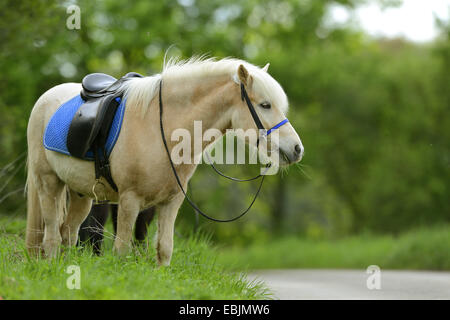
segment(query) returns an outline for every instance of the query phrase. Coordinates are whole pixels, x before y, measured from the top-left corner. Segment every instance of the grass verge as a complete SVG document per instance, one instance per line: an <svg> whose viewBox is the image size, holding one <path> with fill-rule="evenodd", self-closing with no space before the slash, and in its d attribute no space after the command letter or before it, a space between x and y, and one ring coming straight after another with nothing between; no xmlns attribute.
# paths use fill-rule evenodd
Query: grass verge
<svg viewBox="0 0 450 320"><path fill-rule="evenodd" d="M29 258L24 247L25 220L0 219L0 298L5 299L260 299L269 297L267 289L258 282L249 283L240 273L232 273L216 262L216 251L209 244L205 237L198 236L175 240L175 247L171 267L158 268L154 260L154 249L137 250L127 257L114 256L111 249L112 243L111 239L106 239L104 255L100 256L93 255L91 250L83 250L79 248L66 249L58 258L51 260ZM81 288L77 290L69 290L65 282L72 274L66 273L67 267L72 265L79 266L81 273Z"/></svg>

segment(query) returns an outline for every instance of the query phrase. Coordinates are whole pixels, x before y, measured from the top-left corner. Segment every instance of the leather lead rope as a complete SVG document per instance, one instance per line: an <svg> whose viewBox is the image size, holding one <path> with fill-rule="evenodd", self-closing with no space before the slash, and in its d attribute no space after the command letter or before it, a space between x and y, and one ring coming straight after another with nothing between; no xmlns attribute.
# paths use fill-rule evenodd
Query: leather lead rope
<svg viewBox="0 0 450 320"><path fill-rule="evenodd" d="M240 179L229 176L223 173L216 167L212 161L211 162L210 156L206 150L205 152L204 152L209 162L209 163L215 172L221 176L229 180L237 182L247 182L255 180L259 178L265 174L258 174L258 175L251 178L244 179ZM265 173L269 170L270 166L270 164L268 164L264 173Z"/></svg>
<svg viewBox="0 0 450 320"><path fill-rule="evenodd" d="M249 180L248 181L256 179L261 177L261 181L253 199L247 209L237 216L231 219L222 220L211 217L203 212L188 196L185 191L178 175L174 164L172 160L165 136L163 124L163 113L162 90L162 78L159 85L159 95L160 127L162 139L171 167L178 185L180 188L186 199L193 208L197 212L204 217L212 221L219 222L231 222L236 220L240 218L246 214L250 210L257 198L259 194L263 184L266 175L260 175L256 177ZM213 165L214 169L221 175L227 178L234 179L234 178L226 176L218 172ZM243 98L249 99L244 88L245 95L242 93ZM252 114L251 101L249 105L248 100L247 103ZM262 125L258 118L254 109L253 110L261 126ZM240 180L239 178L234 181ZM241 88L242 91L242 85Z"/></svg>

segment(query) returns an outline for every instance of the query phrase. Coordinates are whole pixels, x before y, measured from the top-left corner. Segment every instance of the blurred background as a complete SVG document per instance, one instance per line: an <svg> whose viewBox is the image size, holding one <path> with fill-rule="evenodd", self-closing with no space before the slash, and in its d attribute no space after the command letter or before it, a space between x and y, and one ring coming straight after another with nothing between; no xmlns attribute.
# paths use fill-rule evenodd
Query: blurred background
<svg viewBox="0 0 450 320"><path fill-rule="evenodd" d="M181 237L195 229L211 234L212 241L222 247L224 260L252 267L348 267L377 263L395 267L450 269L450 207L449 196L450 174L450 82L449 1L389 0L280 0L274 1L236 0L106 1L1 0L0 7L0 215L9 219L24 218L27 212L24 195L27 121L34 103L47 89L64 82L79 82L89 72L106 72L118 77L132 70L148 75L161 71L164 55L186 58L196 54L206 54L220 58L231 56L244 59L261 67L270 61L269 73L285 88L290 104L289 119L299 133L306 150L301 165L292 167L286 172L267 178L261 194L250 213L239 221L228 224L216 224L197 217L187 204L182 207L177 223L177 234ZM218 218L231 218L247 207L257 184L238 184L219 178L207 165L201 165L189 184L192 197L205 211ZM66 27L67 9L73 3L81 8L81 29L70 30ZM240 177L250 177L257 170L243 166L220 166L228 174Z"/></svg>

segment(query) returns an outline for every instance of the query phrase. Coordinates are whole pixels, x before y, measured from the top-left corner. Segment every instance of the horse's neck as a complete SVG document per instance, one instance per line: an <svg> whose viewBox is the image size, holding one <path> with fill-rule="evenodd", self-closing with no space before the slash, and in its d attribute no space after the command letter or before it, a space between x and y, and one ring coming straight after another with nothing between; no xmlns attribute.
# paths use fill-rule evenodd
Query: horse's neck
<svg viewBox="0 0 450 320"><path fill-rule="evenodd" d="M189 130L192 138L194 136L194 121L201 121L202 129L203 134L207 130L212 128L217 129L223 133L231 127L231 108L235 102L237 94L236 85L229 76L217 76L217 77L197 79L171 79L171 81L164 82L163 90L164 114L164 126L167 127L168 136L174 129L183 128ZM204 141L202 150L208 143Z"/></svg>

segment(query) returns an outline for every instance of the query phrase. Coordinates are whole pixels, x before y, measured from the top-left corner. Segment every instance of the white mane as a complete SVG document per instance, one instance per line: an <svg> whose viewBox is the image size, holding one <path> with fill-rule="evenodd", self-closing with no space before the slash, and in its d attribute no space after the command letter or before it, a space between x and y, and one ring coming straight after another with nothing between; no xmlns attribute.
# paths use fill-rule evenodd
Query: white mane
<svg viewBox="0 0 450 320"><path fill-rule="evenodd" d="M288 106L287 97L278 82L274 80L271 76L260 68L245 61L232 58L226 58L219 60L202 56L198 56L183 60L172 58L164 62L162 73L146 77L132 79L124 83L124 89L127 100L127 105L140 109L145 114L152 100L157 94L159 87L159 81L162 77L166 81L171 79L190 78L224 75L228 75L237 82L236 74L240 64L244 65L254 80L254 86L263 91L270 98L272 103L276 103L283 113L287 112Z"/></svg>

